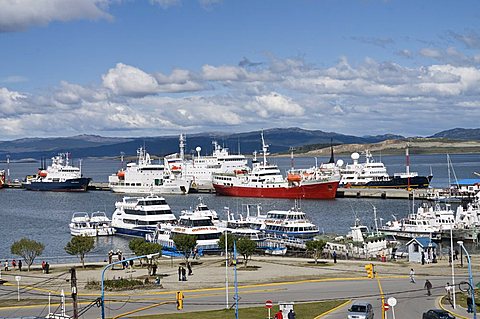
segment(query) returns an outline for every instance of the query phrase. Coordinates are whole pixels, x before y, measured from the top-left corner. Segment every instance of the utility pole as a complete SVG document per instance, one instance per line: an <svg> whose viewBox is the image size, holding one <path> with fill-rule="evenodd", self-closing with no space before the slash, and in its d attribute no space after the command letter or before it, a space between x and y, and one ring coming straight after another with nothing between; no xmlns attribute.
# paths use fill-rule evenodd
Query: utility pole
<svg viewBox="0 0 480 319"><path fill-rule="evenodd" d="M78 319L78 309L77 290L77 285L76 270L73 266L70 270L71 276L71 294L73 302L73 319Z"/></svg>

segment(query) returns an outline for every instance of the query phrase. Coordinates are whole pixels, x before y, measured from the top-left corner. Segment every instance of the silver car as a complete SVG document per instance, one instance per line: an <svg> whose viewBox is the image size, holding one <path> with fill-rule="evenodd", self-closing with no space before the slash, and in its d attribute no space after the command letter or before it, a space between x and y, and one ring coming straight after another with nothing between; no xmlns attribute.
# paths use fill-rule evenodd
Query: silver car
<svg viewBox="0 0 480 319"><path fill-rule="evenodd" d="M373 308L371 304L366 302L354 302L350 308L348 310L348 319L373 319L374 315Z"/></svg>

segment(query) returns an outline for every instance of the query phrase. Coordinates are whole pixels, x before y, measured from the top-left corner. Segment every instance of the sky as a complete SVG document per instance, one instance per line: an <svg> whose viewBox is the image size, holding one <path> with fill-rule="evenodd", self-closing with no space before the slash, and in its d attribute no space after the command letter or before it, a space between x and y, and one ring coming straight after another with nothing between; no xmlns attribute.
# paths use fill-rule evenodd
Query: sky
<svg viewBox="0 0 480 319"><path fill-rule="evenodd" d="M293 127L362 136L392 133L407 136L428 136L440 131L455 128L479 128L480 114L480 1L403 0L154 0L0 0L0 141L29 137L50 137L89 134L124 137L172 135L182 133L220 132L229 133L281 127Z"/></svg>

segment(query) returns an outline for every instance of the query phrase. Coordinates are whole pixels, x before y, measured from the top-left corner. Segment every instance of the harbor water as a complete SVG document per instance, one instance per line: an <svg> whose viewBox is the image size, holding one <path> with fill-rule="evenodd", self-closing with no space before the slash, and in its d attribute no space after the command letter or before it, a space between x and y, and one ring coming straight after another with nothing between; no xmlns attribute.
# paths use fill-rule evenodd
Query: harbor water
<svg viewBox="0 0 480 319"><path fill-rule="evenodd" d="M104 211L110 218L115 208L114 203L122 199L123 195L105 191L92 191L80 193L33 192L20 189L1 189L0 194L0 232L2 236L0 247L0 260L16 258L10 252L10 247L13 242L25 237L41 242L46 246L43 255L60 259L69 256L63 249L71 237L68 226L73 212L85 212ZM304 200L297 203L308 216L311 221L319 226L321 232L328 233L346 234L358 217L364 225L374 226L373 205L377 208L378 225L392 219L394 214L398 219L412 212L412 202L408 200L347 198L331 200ZM243 204L260 204L265 212L272 209L287 209L295 206L295 201L286 199L237 198L217 196L213 194L191 194L187 195L166 195L165 197L175 215L179 216L181 209L187 209L196 205L200 195L209 207L216 210L222 220L226 218L224 208L229 207L230 211L241 212ZM453 183L455 179L451 169L449 178L446 155L411 155L411 171L416 171L421 175L433 174L432 187L447 187L449 182ZM98 159L83 159L82 164L83 174L97 182L106 182L109 175L116 172L120 167L119 161ZM457 179L474 178L473 172L480 171L480 154L455 154L450 156ZM117 236L96 238L96 245L92 255L105 256L110 249L119 249L128 253L128 238ZM9 163L10 179L23 179L26 175L33 174L37 171L39 163ZM390 174L405 170L405 158L401 156L384 156L380 159L386 166ZM296 167L315 166L316 158L295 158L294 163ZM272 158L271 161L277 163L282 170L287 170L291 165L291 158ZM348 156L340 157L346 162L352 162ZM317 158L318 164L329 159ZM6 169L6 164L1 165Z"/></svg>

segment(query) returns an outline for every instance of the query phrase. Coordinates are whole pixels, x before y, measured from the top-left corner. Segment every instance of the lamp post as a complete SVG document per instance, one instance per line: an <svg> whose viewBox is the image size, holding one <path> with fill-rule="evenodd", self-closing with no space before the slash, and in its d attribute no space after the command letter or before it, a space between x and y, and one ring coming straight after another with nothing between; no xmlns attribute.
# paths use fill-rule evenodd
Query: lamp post
<svg viewBox="0 0 480 319"><path fill-rule="evenodd" d="M101 311L102 319L105 319L104 294L104 277L105 271L109 268L114 265L119 264L130 261L131 260L135 260L143 258L152 258L156 256L160 255L160 253L156 253L152 254L140 256L139 256L126 259L111 263L105 266L102 271L101 280Z"/></svg>
<svg viewBox="0 0 480 319"><path fill-rule="evenodd" d="M475 294L474 289L473 277L471 267L471 259L469 254L463 244L463 241L459 241L457 242L465 253L467 258L468 263L469 279L469 283L471 288L470 291L471 296L472 300L473 310L473 319L475 319L477 318L476 313Z"/></svg>

